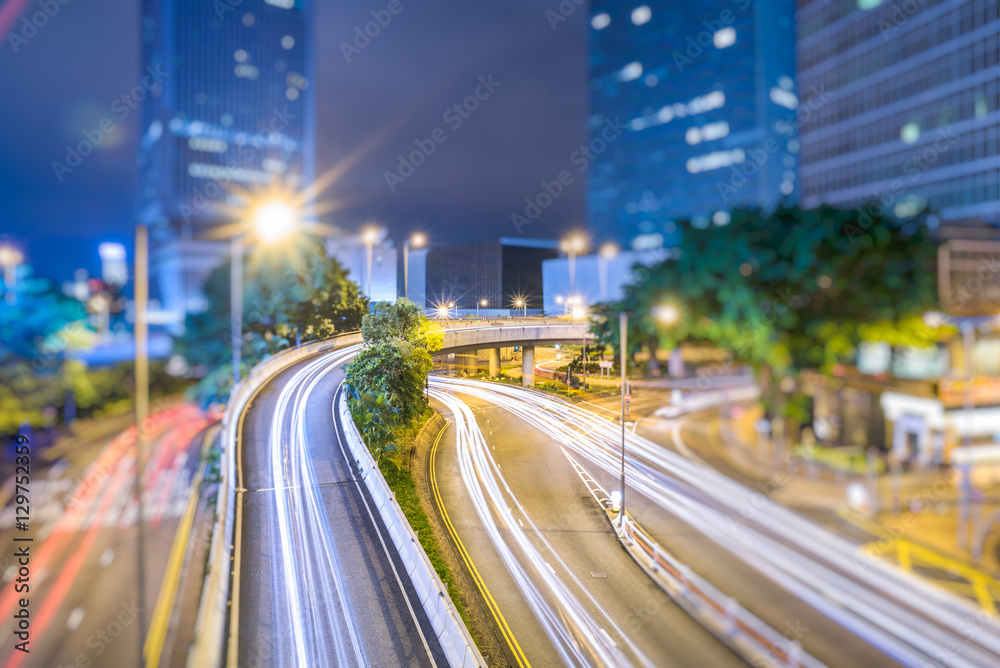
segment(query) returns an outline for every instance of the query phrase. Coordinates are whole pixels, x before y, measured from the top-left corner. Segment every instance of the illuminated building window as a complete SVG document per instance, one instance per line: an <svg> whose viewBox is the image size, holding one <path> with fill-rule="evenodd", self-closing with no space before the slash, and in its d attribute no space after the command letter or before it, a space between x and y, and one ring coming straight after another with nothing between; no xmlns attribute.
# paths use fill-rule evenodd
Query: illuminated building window
<svg viewBox="0 0 1000 668"><path fill-rule="evenodd" d="M597 15L592 18L591 23L592 27L596 30L601 30L608 26L611 21L610 16L606 13L602 13Z"/></svg>
<svg viewBox="0 0 1000 668"><path fill-rule="evenodd" d="M643 5L634 9L631 13L631 19L634 25L638 26L647 23L651 18L651 11L649 5Z"/></svg>

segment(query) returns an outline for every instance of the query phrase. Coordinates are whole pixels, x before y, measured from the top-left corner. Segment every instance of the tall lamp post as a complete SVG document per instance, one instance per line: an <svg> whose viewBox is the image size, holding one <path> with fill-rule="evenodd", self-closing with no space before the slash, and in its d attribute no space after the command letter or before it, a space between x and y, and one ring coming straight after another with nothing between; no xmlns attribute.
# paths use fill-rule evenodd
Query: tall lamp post
<svg viewBox="0 0 1000 668"><path fill-rule="evenodd" d="M619 250L618 246L610 241L601 246L598 257L598 263L601 301L606 302L608 298L607 271L607 265L609 261L617 257Z"/></svg>
<svg viewBox="0 0 1000 668"><path fill-rule="evenodd" d="M482 299L477 302L477 319L479 319L480 315L480 306L484 307L488 305L488 300L486 299Z"/></svg>
<svg viewBox="0 0 1000 668"><path fill-rule="evenodd" d="M568 266L569 270L570 294L575 294L575 264L577 255L586 251L588 244L587 237L581 232L575 232L562 241L561 248L568 254L569 260Z"/></svg>
<svg viewBox="0 0 1000 668"><path fill-rule="evenodd" d="M408 276L409 254L410 248L422 248L426 242L426 237L421 233L416 233L404 242L403 247L404 275L404 298L408 299ZM369 251L369 273L371 259Z"/></svg>
<svg viewBox="0 0 1000 668"><path fill-rule="evenodd" d="M626 477L625 473L626 453L627 377L627 346L628 312L624 310L619 313L621 393L621 466L619 530L624 531ZM654 318L666 325L674 325L679 319L680 313L677 307L672 304L663 304L653 308L652 313Z"/></svg>
<svg viewBox="0 0 1000 668"><path fill-rule="evenodd" d="M239 383L241 375L243 296L243 271L244 239L247 225L243 225L241 229L231 237L231 329L233 376L234 386ZM274 201L263 204L256 210L250 223L257 239L264 242L273 242L279 240L292 232L298 224L298 216L292 206L282 201Z"/></svg>
<svg viewBox="0 0 1000 668"><path fill-rule="evenodd" d="M582 376L584 388L588 387L587 386L586 380L587 376L587 361L586 338L586 333L585 331L581 345L582 355L581 355L583 367ZM582 306L578 306L573 309L573 320L585 320L587 315L586 309Z"/></svg>
<svg viewBox="0 0 1000 668"><path fill-rule="evenodd" d="M514 304L516 308L520 308L523 309L523 317L527 318L526 317L526 300L518 298L520 299L515 300Z"/></svg>
<svg viewBox="0 0 1000 668"><path fill-rule="evenodd" d="M370 312L373 301L372 294L372 274L373 252L374 246L378 241L379 233L376 227L367 227L362 233L362 239L366 248L366 262L367 274L366 291L369 301L369 308Z"/></svg>

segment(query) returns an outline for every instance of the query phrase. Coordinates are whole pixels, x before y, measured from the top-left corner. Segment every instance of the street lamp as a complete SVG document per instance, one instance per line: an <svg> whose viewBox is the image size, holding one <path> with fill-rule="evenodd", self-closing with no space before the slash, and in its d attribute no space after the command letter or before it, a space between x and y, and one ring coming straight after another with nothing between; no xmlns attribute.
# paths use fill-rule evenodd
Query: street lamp
<svg viewBox="0 0 1000 668"><path fill-rule="evenodd" d="M367 295L369 299L369 307L371 311L372 297L372 271L373 249L379 238L379 232L377 228L370 226L362 230L362 240L366 247L367 285Z"/></svg>
<svg viewBox="0 0 1000 668"><path fill-rule="evenodd" d="M652 312L653 317L662 324L668 325L672 325L676 324L680 316L678 308L672 304L664 304L653 307Z"/></svg>
<svg viewBox="0 0 1000 668"><path fill-rule="evenodd" d="M410 238L404 241L403 248L404 270L404 298L408 299L408 275L409 253L411 246L415 248L420 248L424 246L426 242L426 238L424 234L420 233L414 233Z"/></svg>
<svg viewBox="0 0 1000 668"><path fill-rule="evenodd" d="M515 308L523 308L523 317L527 318L526 317L526 301L523 299L518 299L514 302Z"/></svg>
<svg viewBox="0 0 1000 668"><path fill-rule="evenodd" d="M585 330L582 341L581 347L583 368L582 375L584 388L587 387L586 383L587 369L586 365L587 361L586 340L586 330ZM585 320L587 316L587 310L582 306L577 306L573 308L572 316L574 320Z"/></svg>
<svg viewBox="0 0 1000 668"><path fill-rule="evenodd" d="M581 232L575 232L562 241L561 248L568 254L569 260L569 271L570 291L572 294L575 290L575 263L577 255L586 251L588 244L587 237Z"/></svg>
<svg viewBox="0 0 1000 668"><path fill-rule="evenodd" d="M599 249L598 261L601 301L604 302L608 299L607 271L607 265L609 261L617 257L619 250L618 246L611 242L607 242Z"/></svg>
<svg viewBox="0 0 1000 668"><path fill-rule="evenodd" d="M479 311L480 307L486 307L488 304L488 299L481 299L477 304L477 318L478 320L480 315Z"/></svg>
<svg viewBox="0 0 1000 668"><path fill-rule="evenodd" d="M268 242L277 241L291 233L296 228L297 214L291 205L281 201L272 201L264 204L256 210L253 220L255 232L260 240Z"/></svg>
<svg viewBox="0 0 1000 668"><path fill-rule="evenodd" d="M0 265L2 265L4 270L4 283L7 290L13 289L16 284L16 272L17 266L23 262L24 258L23 254L17 248L5 244L0 246Z"/></svg>

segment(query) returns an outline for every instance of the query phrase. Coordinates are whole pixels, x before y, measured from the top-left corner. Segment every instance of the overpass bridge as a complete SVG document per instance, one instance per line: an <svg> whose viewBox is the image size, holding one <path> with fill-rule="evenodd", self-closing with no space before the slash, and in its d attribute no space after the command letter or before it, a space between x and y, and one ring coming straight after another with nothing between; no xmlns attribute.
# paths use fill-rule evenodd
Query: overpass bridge
<svg viewBox="0 0 1000 668"><path fill-rule="evenodd" d="M588 322L562 319L523 318L515 320L440 321L444 334L441 350L432 352L433 356L454 354L465 368L474 373L478 365L478 353L482 350L488 351L490 377L498 377L500 370L501 348L518 346L522 349L522 385L526 387L534 386L534 350L536 345L570 345L593 341Z"/></svg>

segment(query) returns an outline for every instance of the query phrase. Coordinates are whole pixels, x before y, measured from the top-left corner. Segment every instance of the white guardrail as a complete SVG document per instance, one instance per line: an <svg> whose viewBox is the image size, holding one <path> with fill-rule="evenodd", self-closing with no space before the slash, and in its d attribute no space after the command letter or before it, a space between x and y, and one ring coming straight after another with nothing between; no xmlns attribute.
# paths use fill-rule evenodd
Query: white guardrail
<svg viewBox="0 0 1000 668"><path fill-rule="evenodd" d="M222 452L220 462L221 480L217 498L216 517L212 532L209 554L192 644L187 657L187 668L216 668L223 664L229 595L232 572L231 564L236 506L236 472L235 468L238 428L241 416L250 400L263 385L275 375L293 364L314 354L361 343L361 334L353 333L281 351L255 366L247 377L238 384L231 395L223 418L222 439Z"/></svg>
<svg viewBox="0 0 1000 668"><path fill-rule="evenodd" d="M487 665L448 594L446 587L439 577L402 511L370 452L365 445L351 417L345 395L341 393L338 406L333 409L339 411L351 454L368 489L388 532L450 666L454 668L469 668Z"/></svg>
<svg viewBox="0 0 1000 668"><path fill-rule="evenodd" d="M654 581L691 615L744 658L753 666L776 668L824 668L824 664L804 651L799 642L783 635L738 604L735 598L728 597L675 558L654 541L630 518L625 516L625 531L619 530L619 537L632 556Z"/></svg>

